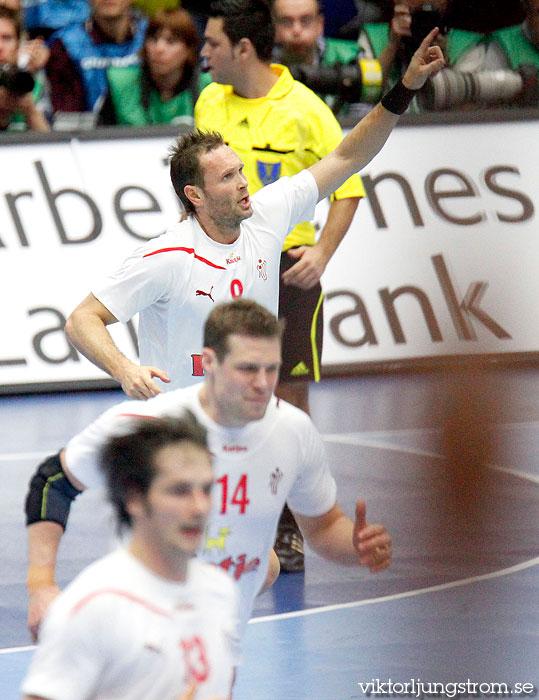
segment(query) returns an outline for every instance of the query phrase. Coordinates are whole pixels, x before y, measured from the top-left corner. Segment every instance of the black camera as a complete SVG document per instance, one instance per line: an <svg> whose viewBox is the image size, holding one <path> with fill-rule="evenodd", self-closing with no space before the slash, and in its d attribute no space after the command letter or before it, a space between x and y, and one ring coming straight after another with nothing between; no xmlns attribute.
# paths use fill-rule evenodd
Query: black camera
<svg viewBox="0 0 539 700"><path fill-rule="evenodd" d="M375 103L380 98L382 90L382 70L377 60L362 59L357 63L344 64L338 62L332 65L323 65L313 66L305 64L294 64L289 67L292 76L315 92L322 95L335 95L342 103L356 103L360 102Z"/></svg>
<svg viewBox="0 0 539 700"><path fill-rule="evenodd" d="M15 65L7 63L0 64L0 87L5 87L8 92L17 96L22 96L32 91L35 83L33 77L29 72L22 70Z"/></svg>
<svg viewBox="0 0 539 700"><path fill-rule="evenodd" d="M411 57L419 47L422 41L435 27L439 27L441 35L447 34L448 28L446 16L433 7L432 3L423 3L422 7L413 11L411 15L410 37L404 37L403 40L407 50Z"/></svg>

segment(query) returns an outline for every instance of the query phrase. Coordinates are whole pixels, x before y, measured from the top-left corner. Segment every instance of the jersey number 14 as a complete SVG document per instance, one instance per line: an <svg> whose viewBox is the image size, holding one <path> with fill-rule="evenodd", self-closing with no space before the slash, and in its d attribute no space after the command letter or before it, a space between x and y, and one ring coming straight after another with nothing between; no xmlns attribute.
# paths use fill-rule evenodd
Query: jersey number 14
<svg viewBox="0 0 539 700"><path fill-rule="evenodd" d="M221 485L222 490L221 495L221 508L220 513L221 515L226 514L229 504L235 506L239 507L240 514L245 514L247 505L251 502L250 501L247 496L247 474L242 474L235 488L229 502L229 479L227 474L216 480L216 483Z"/></svg>

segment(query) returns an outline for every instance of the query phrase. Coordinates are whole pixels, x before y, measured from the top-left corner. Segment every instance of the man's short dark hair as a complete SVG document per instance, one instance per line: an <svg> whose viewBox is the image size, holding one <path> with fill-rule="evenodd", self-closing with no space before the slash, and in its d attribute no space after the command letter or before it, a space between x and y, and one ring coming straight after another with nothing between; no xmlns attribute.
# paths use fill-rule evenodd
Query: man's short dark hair
<svg viewBox="0 0 539 700"><path fill-rule="evenodd" d="M222 135L217 132L196 130L179 137L169 151L170 175L174 189L181 202L187 214L193 214L196 210L185 194L184 189L186 185L192 185L204 188L204 175L199 161L202 155L225 145Z"/></svg>
<svg viewBox="0 0 539 700"><path fill-rule="evenodd" d="M204 346L213 350L221 363L229 350L228 343L229 335L236 334L254 338L276 338L281 339L284 325L282 321L278 321L276 317L269 311L256 302L246 299L238 299L231 302L220 304L215 307L207 318L204 329Z"/></svg>
<svg viewBox="0 0 539 700"><path fill-rule="evenodd" d="M210 7L209 17L222 18L223 22L223 31L229 39L232 45L236 45L243 37L250 40L254 47L259 60L269 62L271 58L275 36L275 30L270 3L266 0L214 0Z"/></svg>
<svg viewBox="0 0 539 700"><path fill-rule="evenodd" d="M131 524L131 517L126 506L128 498L134 494L145 495L157 473L154 464L154 457L157 451L171 444L190 444L207 451L209 456L206 430L189 411L185 411L181 417L142 418L134 424L131 430L126 434L109 438L102 449L100 457L100 467L106 478L109 499L115 510L119 526Z"/></svg>

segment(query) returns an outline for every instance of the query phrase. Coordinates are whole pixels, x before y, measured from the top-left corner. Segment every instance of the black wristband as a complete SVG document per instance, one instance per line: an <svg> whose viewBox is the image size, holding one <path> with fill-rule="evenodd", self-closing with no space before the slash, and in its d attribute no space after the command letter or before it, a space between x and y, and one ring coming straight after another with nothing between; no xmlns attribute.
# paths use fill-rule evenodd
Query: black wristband
<svg viewBox="0 0 539 700"><path fill-rule="evenodd" d="M413 98L418 91L409 89L404 86L400 79L382 98L381 101L382 106L389 111L397 115L401 115L405 112Z"/></svg>

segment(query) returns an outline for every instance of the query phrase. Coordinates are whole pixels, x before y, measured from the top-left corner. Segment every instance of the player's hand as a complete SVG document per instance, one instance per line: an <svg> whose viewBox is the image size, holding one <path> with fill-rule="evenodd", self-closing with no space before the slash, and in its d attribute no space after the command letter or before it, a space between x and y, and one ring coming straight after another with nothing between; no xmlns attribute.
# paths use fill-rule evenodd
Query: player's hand
<svg viewBox="0 0 539 700"><path fill-rule="evenodd" d="M424 85L427 79L433 76L437 73L445 66L445 62L441 48L435 45L432 45L439 33L439 28L436 27L424 38L416 52L414 54L402 79L404 86L411 90L418 90Z"/></svg>
<svg viewBox="0 0 539 700"><path fill-rule="evenodd" d="M359 555L359 564L363 566L367 566L372 573L380 571L390 566L392 555L392 543L391 538L385 527L381 524L369 525L366 520L366 505L364 501L359 500L356 505L355 520L353 535L353 543L355 548Z"/></svg>
<svg viewBox="0 0 539 700"><path fill-rule="evenodd" d="M291 285L306 290L311 288L318 283L324 271L328 261L325 255L317 245L312 246L302 246L286 251L289 256L297 259L297 262L282 275L282 282L287 285Z"/></svg>
<svg viewBox="0 0 539 700"><path fill-rule="evenodd" d="M44 68L47 63L50 56L50 51L42 37L37 37L35 39L24 41L19 48L19 56L22 56L25 61L25 70L26 70L32 73Z"/></svg>
<svg viewBox="0 0 539 700"><path fill-rule="evenodd" d="M153 381L154 376L167 384L171 381L166 372L155 367L151 366L140 366L133 363L129 364L116 379L120 381L123 391L131 398L141 400L145 400L162 393L162 389Z"/></svg>
<svg viewBox="0 0 539 700"><path fill-rule="evenodd" d="M37 642L39 627L51 603L61 592L57 585L50 585L39 588L29 596L28 619L27 623L33 643Z"/></svg>

